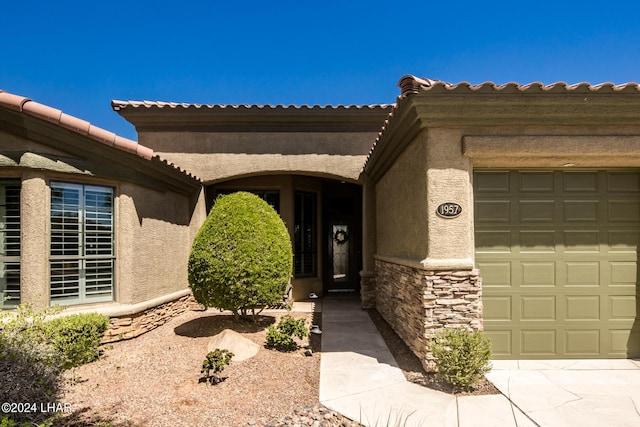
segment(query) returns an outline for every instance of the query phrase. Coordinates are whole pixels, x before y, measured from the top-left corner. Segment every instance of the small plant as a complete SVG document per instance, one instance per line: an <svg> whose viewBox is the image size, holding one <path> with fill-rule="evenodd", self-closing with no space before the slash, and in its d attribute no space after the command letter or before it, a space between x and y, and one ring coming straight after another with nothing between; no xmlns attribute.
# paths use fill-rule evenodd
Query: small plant
<svg viewBox="0 0 640 427"><path fill-rule="evenodd" d="M109 322L109 317L95 313L87 313L85 314L76 314L55 319L46 323L45 328L55 349L60 352L64 359L64 369L69 369L96 360L99 356L99 345Z"/></svg>
<svg viewBox="0 0 640 427"><path fill-rule="evenodd" d="M293 338L294 336L300 339L303 339L309 335L309 331L306 325L306 319L295 319L290 315L286 315L282 317L277 326L270 325L266 336L267 348L273 348L279 351L293 351L297 349L298 345Z"/></svg>
<svg viewBox="0 0 640 427"><path fill-rule="evenodd" d="M479 332L471 332L466 329L457 328L455 329L446 329L437 333L431 342L431 350L435 358L437 372L435 377L456 387L471 388L477 385L491 368L490 362L491 354L491 345L489 339Z"/></svg>
<svg viewBox="0 0 640 427"><path fill-rule="evenodd" d="M199 382L210 382L213 386L227 379L218 376L230 362L234 354L226 349L220 349L216 348L215 350L207 354L202 366L201 371L205 376Z"/></svg>

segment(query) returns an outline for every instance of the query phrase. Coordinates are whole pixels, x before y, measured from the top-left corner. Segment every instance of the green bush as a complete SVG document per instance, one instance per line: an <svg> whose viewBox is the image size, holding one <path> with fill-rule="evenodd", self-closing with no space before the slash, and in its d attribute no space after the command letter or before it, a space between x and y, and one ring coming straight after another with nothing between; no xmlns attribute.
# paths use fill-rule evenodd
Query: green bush
<svg viewBox="0 0 640 427"><path fill-rule="evenodd" d="M270 325L266 336L267 348L273 348L279 351L293 351L299 347L293 338L295 336L302 340L310 334L305 324L307 319L294 319L290 314L282 317L277 326Z"/></svg>
<svg viewBox="0 0 640 427"><path fill-rule="evenodd" d="M257 196L243 191L219 197L215 203L194 241L188 262L188 278L195 300L207 307L212 307L231 311L236 315L246 316L248 309L262 308L282 301L292 270L292 253L290 237L284 224L273 208Z"/></svg>
<svg viewBox="0 0 640 427"><path fill-rule="evenodd" d="M81 365L96 360L99 356L99 351L98 347L109 323L109 317L96 313L84 313L66 316L54 319L45 324L46 331L54 347L62 356L64 360L63 368L67 369Z"/></svg>
<svg viewBox="0 0 640 427"><path fill-rule="evenodd" d="M479 332L471 332L466 329L457 328L443 330L437 333L431 344L431 350L435 358L437 372L435 377L457 387L470 388L478 384L486 373L490 371L491 345L489 339Z"/></svg>
<svg viewBox="0 0 640 427"><path fill-rule="evenodd" d="M56 309L34 310L28 305L21 305L13 312L0 312L0 379L0 402L15 403L36 403L37 405L58 402L62 394L63 377L61 373L63 369L64 360L47 338L45 320L46 316L60 311ZM46 420L50 414L37 411L31 412L24 411L8 414L0 413L0 420L7 425L15 422L20 424L27 423L40 423Z"/></svg>
<svg viewBox="0 0 640 427"><path fill-rule="evenodd" d="M208 353L204 361L201 369L201 373L205 374L204 381L209 382L213 385L217 384L223 380L223 379L218 376L230 362L234 354L226 349L219 349L217 348L213 351ZM213 370L213 376L211 373Z"/></svg>

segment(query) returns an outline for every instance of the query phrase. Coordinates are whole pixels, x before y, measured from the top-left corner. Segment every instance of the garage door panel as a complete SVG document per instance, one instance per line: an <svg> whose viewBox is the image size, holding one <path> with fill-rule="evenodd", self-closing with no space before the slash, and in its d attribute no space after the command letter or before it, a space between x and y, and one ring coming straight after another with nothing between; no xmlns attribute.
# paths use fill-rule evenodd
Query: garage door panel
<svg viewBox="0 0 640 427"><path fill-rule="evenodd" d="M543 222L550 223L554 222L555 214L555 202L552 200L536 200L534 201L520 201L518 204L519 217L518 218L521 223L538 223Z"/></svg>
<svg viewBox="0 0 640 427"><path fill-rule="evenodd" d="M640 357L640 328L637 275L638 247L640 240L640 175L635 171L574 171L500 171L493 175L477 171L483 191L476 188L476 249L476 263L483 279L484 329L494 345L494 355L499 358L570 358L593 357Z"/></svg>
<svg viewBox="0 0 640 427"><path fill-rule="evenodd" d="M638 334L634 334L628 329L615 329L607 331L609 335L610 349L610 353L615 354L626 355L629 348L632 347L634 342L640 343L640 337Z"/></svg>
<svg viewBox="0 0 640 427"><path fill-rule="evenodd" d="M476 235L476 240L478 247L481 247L483 253L510 253L512 249L511 231L479 231Z"/></svg>
<svg viewBox="0 0 640 427"><path fill-rule="evenodd" d="M565 320L572 321L597 321L601 319L601 314L600 295L568 295L564 297L565 299Z"/></svg>
<svg viewBox="0 0 640 427"><path fill-rule="evenodd" d="M636 230L628 229L626 230L618 230L608 231L607 235L608 239L608 253L618 252L630 253L635 256L637 254L638 244L640 240L640 233Z"/></svg>
<svg viewBox="0 0 640 427"><path fill-rule="evenodd" d="M483 287L489 288L494 287L510 287L512 282L511 277L511 262L482 262L477 264L479 269L481 269L483 273Z"/></svg>
<svg viewBox="0 0 640 427"><path fill-rule="evenodd" d="M555 287L556 279L555 262L546 262L524 261L520 263L521 267L521 277L520 282L522 287Z"/></svg>
<svg viewBox="0 0 640 427"><path fill-rule="evenodd" d="M500 330L493 330L484 332L485 336L490 339L492 347L492 352L494 356L504 357L507 358L511 356L513 347L512 338L513 333L511 329L502 329Z"/></svg>
<svg viewBox="0 0 640 427"><path fill-rule="evenodd" d="M610 200L608 203L608 217L610 222L640 222L640 201L636 200Z"/></svg>
<svg viewBox="0 0 640 427"><path fill-rule="evenodd" d="M479 172L474 177L474 186L477 193L487 192L510 193L510 172L506 171L488 171L486 172Z"/></svg>
<svg viewBox="0 0 640 427"><path fill-rule="evenodd" d="M552 329L534 329L532 330L524 330L520 332L520 354L524 356L552 356L556 354L556 330Z"/></svg>
<svg viewBox="0 0 640 427"><path fill-rule="evenodd" d="M607 188L609 192L637 193L640 192L640 175L635 172L612 172L607 175Z"/></svg>
<svg viewBox="0 0 640 427"><path fill-rule="evenodd" d="M554 191L554 176L553 172L524 172L519 175L519 191L524 192L548 192L550 193Z"/></svg>
<svg viewBox="0 0 640 427"><path fill-rule="evenodd" d="M564 286L569 287L598 287L600 284L600 262L596 261L587 261L583 262L579 261L567 261L565 264L566 278Z"/></svg>
<svg viewBox="0 0 640 427"><path fill-rule="evenodd" d="M568 172L563 174L562 173L563 188L562 186L564 192L599 192L599 178L597 172Z"/></svg>
<svg viewBox="0 0 640 427"><path fill-rule="evenodd" d="M626 295L613 295L609 296L610 318L618 320L634 320L637 315L637 308L638 304L637 297Z"/></svg>
<svg viewBox="0 0 640 427"><path fill-rule="evenodd" d="M599 329L570 329L565 331L565 347L564 352L567 356L582 357L588 356L595 357L599 356L601 352L600 344L601 342Z"/></svg>
<svg viewBox="0 0 640 427"><path fill-rule="evenodd" d="M543 321L555 321L557 317L556 314L556 296L540 296L524 295L520 298L521 308L521 316L520 320L525 321L534 321L538 322Z"/></svg>
<svg viewBox="0 0 640 427"><path fill-rule="evenodd" d="M520 253L538 252L553 253L556 251L556 231L541 230L539 231L522 231L519 233Z"/></svg>
<svg viewBox="0 0 640 427"><path fill-rule="evenodd" d="M478 202L475 206L476 223L509 223L511 220L511 203L508 201L485 201L483 202Z"/></svg>
<svg viewBox="0 0 640 427"><path fill-rule="evenodd" d="M499 296L493 297L489 296L483 298L483 306L488 315L484 317L484 322L503 321L512 321L512 300L511 302L512 297L508 296Z"/></svg>
<svg viewBox="0 0 640 427"><path fill-rule="evenodd" d="M610 286L626 286L635 288L637 280L636 274L637 268L636 262L630 261L617 261L609 263L609 268L610 273L609 280Z"/></svg>
<svg viewBox="0 0 640 427"><path fill-rule="evenodd" d="M583 223L586 222L598 222L600 218L600 203L597 201L585 201L571 200L571 201L562 201L563 211L563 220L568 223L577 222Z"/></svg>
<svg viewBox="0 0 640 427"><path fill-rule="evenodd" d="M600 253L600 232L597 230L569 230L563 232L564 244L564 252L569 253Z"/></svg>

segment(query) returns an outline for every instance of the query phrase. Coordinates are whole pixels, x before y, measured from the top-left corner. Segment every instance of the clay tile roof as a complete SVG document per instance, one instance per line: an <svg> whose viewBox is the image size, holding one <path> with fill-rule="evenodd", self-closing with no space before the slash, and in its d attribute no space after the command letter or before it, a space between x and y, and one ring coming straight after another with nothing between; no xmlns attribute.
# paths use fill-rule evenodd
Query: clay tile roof
<svg viewBox="0 0 640 427"><path fill-rule="evenodd" d="M129 108L136 108L157 109L168 108L175 109L179 108L190 109L205 109L260 110L284 110L288 109L299 110L311 110L322 109L326 110L365 109L385 109L391 106L388 104L354 105L299 105L281 105L233 104L210 104L182 103L158 101L134 101L112 100L112 108L117 111Z"/></svg>
<svg viewBox="0 0 640 427"><path fill-rule="evenodd" d="M587 94L640 93L640 84L632 82L617 85L609 82L594 84L583 82L572 84L564 82L558 82L546 85L540 82L534 82L526 84L521 84L513 82L502 84L487 82L479 84L473 84L466 82L462 82L454 84L438 80L417 77L412 75L405 75L397 82L401 92L396 103L384 122L378 136L368 154L363 167L363 172L368 167L374 154L382 143L383 136L388 130L390 125L395 119L399 107L407 97L416 94L444 94L448 93L455 94L543 94Z"/></svg>
<svg viewBox="0 0 640 427"><path fill-rule="evenodd" d="M115 134L76 117L68 115L61 111L40 103L35 102L28 98L10 93L0 90L0 106L44 120L112 147L138 156L149 161L153 159L193 179L200 181L198 178L178 167L162 159L154 153L152 149L139 144L135 141L119 136Z"/></svg>
<svg viewBox="0 0 640 427"><path fill-rule="evenodd" d="M487 82L479 84L472 84L465 82L454 84L436 80L416 77L412 75L405 75L400 80L398 84L401 90L401 98L412 94L423 93L505 93L575 93L579 94L602 93L640 93L640 85L634 82L615 85L611 83L603 83L594 85L584 82L569 85L565 82L558 82L546 85L539 82L535 82L527 84L520 84L513 82L502 84Z"/></svg>
<svg viewBox="0 0 640 427"><path fill-rule="evenodd" d="M14 110L55 124L79 134L84 135L94 140L102 143L137 155L148 160L153 157L153 150L140 145L135 141L120 137L111 132L90 124L90 123L43 104L38 103L28 98L16 95L0 90L0 106Z"/></svg>

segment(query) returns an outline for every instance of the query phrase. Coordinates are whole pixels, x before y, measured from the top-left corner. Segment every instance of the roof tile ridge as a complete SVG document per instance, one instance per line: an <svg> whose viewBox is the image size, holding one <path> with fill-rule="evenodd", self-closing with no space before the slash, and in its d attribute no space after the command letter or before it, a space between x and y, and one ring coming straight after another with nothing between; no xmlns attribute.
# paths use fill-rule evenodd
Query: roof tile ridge
<svg viewBox="0 0 640 427"><path fill-rule="evenodd" d="M31 99L18 95L13 94L5 91L0 91L0 105L4 106L13 110L22 112L23 105L27 102L31 101Z"/></svg>
<svg viewBox="0 0 640 427"><path fill-rule="evenodd" d="M54 124L78 134L86 136L94 140L121 150L135 154L146 159L150 159L153 153L152 149L140 145L135 141L122 137L118 136L114 133L94 125L89 122L67 114L58 109L34 101L28 98L6 92L7 91L0 91L0 106L4 106L8 108Z"/></svg>
<svg viewBox="0 0 640 427"><path fill-rule="evenodd" d="M433 80L428 78L422 78L409 74L402 76L397 85L401 90L401 98L409 95L418 93L422 90L430 88L438 84L448 85L448 83L442 82L437 80Z"/></svg>
<svg viewBox="0 0 640 427"><path fill-rule="evenodd" d="M156 154L152 156L152 160L153 159L167 166L172 168L189 177L200 182L202 184L203 180L190 172L165 158L164 158L157 154Z"/></svg>
<svg viewBox="0 0 640 427"><path fill-rule="evenodd" d="M392 118L395 117L395 113L397 112L398 104L403 97L404 96L398 96L395 104L388 104L392 107L386 118L383 123L381 128L377 135L375 140L372 145L366 157L363 165L360 173L364 172L373 154L380 142L389 125Z"/></svg>

